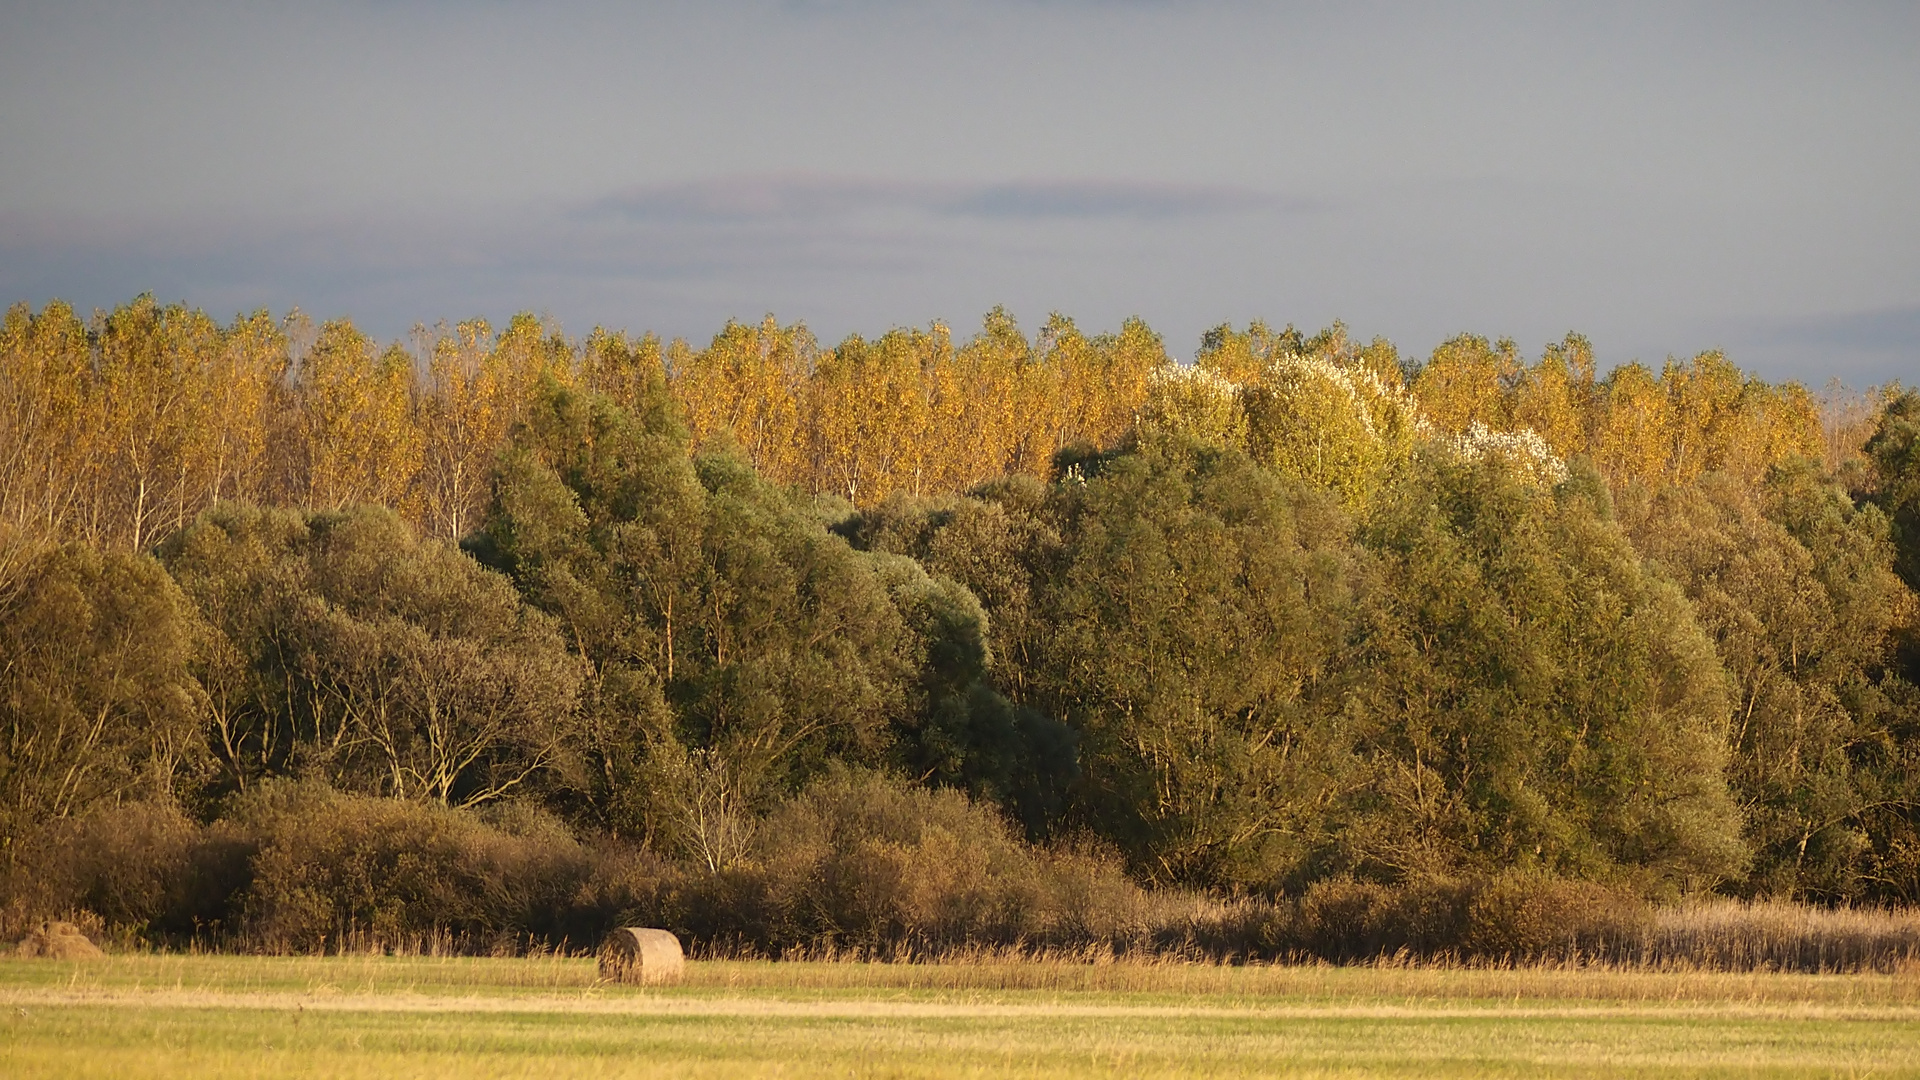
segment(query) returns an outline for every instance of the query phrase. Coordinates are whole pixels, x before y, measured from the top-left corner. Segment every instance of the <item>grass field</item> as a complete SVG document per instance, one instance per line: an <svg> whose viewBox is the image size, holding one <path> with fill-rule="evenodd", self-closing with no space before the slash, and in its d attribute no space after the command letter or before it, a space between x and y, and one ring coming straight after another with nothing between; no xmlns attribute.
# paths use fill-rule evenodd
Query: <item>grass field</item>
<svg viewBox="0 0 1920 1080"><path fill-rule="evenodd" d="M1910 974L1833 976L1602 971L1210 966L1174 964L971 963L934 965L696 962L680 986L645 989L599 985L591 961L574 959L296 958L122 955L86 963L0 959L0 1074L9 1077L439 1077L1300 1075L1304 1076L1657 1075L1694 1076L1920 1076L1920 977Z"/></svg>

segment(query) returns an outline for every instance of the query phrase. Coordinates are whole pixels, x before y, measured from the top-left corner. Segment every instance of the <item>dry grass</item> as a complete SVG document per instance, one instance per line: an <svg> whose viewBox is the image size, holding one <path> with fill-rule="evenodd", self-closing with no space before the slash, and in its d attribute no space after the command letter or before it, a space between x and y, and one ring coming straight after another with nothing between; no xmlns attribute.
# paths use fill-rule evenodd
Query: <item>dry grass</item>
<svg viewBox="0 0 1920 1080"><path fill-rule="evenodd" d="M1010 950L978 950L931 963L830 960L706 960L689 962L684 980L658 994L707 997L743 995L796 999L884 997L891 1000L1021 1001L1035 995L1071 995L1110 1002L1153 1003L1202 1000L1215 1004L1282 1003L1320 1006L1452 1002L1559 1004L1580 1002L1920 1008L1920 968L1897 974L1819 974L1581 965L1467 966L1388 960L1363 965L1291 964L1231 965L1150 957L1015 954ZM200 992L221 994L334 995L402 994L429 997L579 997L630 992L600 979L593 959L552 955L521 959L409 956L260 957L124 954L83 964L0 960L0 991L101 993Z"/></svg>
<svg viewBox="0 0 1920 1080"><path fill-rule="evenodd" d="M1819 972L1920 970L1920 912L1912 909L1826 909L1785 902L1715 901L1654 910L1638 956L1629 953L1616 959L1654 966L1686 965L1705 969Z"/></svg>
<svg viewBox="0 0 1920 1080"><path fill-rule="evenodd" d="M90 964L0 959L0 1073L10 1077L439 1076L485 1077L848 1076L1408 1076L1920 1076L1920 977L1882 974L1822 975L1518 967L1446 968L1419 964L1239 966L1116 957L1016 959L980 950L961 963L889 964L808 961L694 961L680 986L647 989L601 984L589 958L114 956Z"/></svg>

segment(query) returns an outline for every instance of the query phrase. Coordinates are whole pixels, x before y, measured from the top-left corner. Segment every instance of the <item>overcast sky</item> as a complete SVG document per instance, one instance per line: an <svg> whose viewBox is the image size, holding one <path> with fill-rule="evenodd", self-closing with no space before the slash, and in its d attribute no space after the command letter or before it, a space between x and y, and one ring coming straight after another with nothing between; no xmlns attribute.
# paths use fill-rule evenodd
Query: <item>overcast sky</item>
<svg viewBox="0 0 1920 1080"><path fill-rule="evenodd" d="M1920 5L1441 4L1128 2L444 3L46 4L0 3L0 297L107 307L146 290L227 316L260 307L344 316L389 339L416 323L537 310L579 334L598 324L705 340L728 318L804 321L824 340L943 318L964 333L998 302L1032 329L1056 309L1095 331L1141 315L1185 358L1207 326L1259 318L1313 329L1334 319L1420 354L1460 330L1515 337L1530 355L1571 329L1591 336L1604 364L1724 347L1742 365L1811 382L1920 381Z"/></svg>

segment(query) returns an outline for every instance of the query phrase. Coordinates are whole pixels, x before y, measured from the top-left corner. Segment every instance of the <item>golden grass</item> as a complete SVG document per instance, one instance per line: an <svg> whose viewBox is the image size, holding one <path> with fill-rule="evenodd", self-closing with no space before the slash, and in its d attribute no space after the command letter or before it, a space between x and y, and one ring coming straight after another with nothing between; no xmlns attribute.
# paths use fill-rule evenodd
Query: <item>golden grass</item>
<svg viewBox="0 0 1920 1080"><path fill-rule="evenodd" d="M1824 908L1789 902L1716 900L1655 909L1645 933L1641 961L1656 964L1689 964L1707 968L1811 971L1896 970L1920 967L1920 909Z"/></svg>
<svg viewBox="0 0 1920 1080"><path fill-rule="evenodd" d="M1107 957L1091 963L1069 957L1021 957L982 951L936 963L721 960L690 961L682 982L650 993L686 997L748 996L784 1000L834 999L1024 1001L1035 995L1070 995L1088 1000L1137 1002L1196 1001L1227 1005L1256 1002L1326 1005L1389 1003L1566 1003L1799 1005L1920 1008L1920 972L1824 974L1551 965L1471 967L1393 962L1359 965L1221 964L1152 958ZM649 993L604 983L592 959L551 956L520 959L422 956L246 957L152 953L122 954L91 962L0 960L0 992L174 993L468 997L599 996Z"/></svg>
<svg viewBox="0 0 1920 1080"><path fill-rule="evenodd" d="M1226 966L1158 960L1017 960L981 953L963 962L932 964L696 960L678 987L642 988L601 984L591 960L352 956L317 958L130 954L84 963L0 959L0 1074L11 1077L430 1076L1094 1076L1920 1075L1920 979L1908 974L1813 975L1540 967L1463 969L1401 964L1358 966Z"/></svg>

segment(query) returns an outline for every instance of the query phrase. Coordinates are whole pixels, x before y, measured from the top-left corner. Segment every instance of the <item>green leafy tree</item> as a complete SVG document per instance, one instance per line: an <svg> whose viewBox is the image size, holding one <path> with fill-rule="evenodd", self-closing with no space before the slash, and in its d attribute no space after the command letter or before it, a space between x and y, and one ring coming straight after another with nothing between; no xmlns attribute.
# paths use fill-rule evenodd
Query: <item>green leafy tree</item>
<svg viewBox="0 0 1920 1080"><path fill-rule="evenodd" d="M885 506L862 524L866 544L916 555L936 574L950 575L982 599L991 622L996 684L1034 712L1063 719L1079 739L1079 769L1069 818L1118 842L1137 871L1160 881L1270 884L1298 860L1319 820L1308 809L1338 765L1338 752L1320 753L1326 733L1318 690L1342 633L1346 593L1343 515L1329 501L1261 470L1239 452L1219 450L1168 431L1134 451L1073 461L1052 487L1020 479L982 487L969 498L919 507Z"/></svg>
<svg viewBox="0 0 1920 1080"><path fill-rule="evenodd" d="M1086 483L1060 486L1067 561L1048 587L1044 605L1056 624L1037 698L1081 732L1083 778L1078 810L1086 824L1118 841L1140 873L1161 882L1270 885L1295 872L1322 837L1322 802L1336 792L1349 763L1331 719L1341 655L1351 621L1357 572L1346 519L1330 501L1263 471L1240 453L1168 444L1111 459Z"/></svg>
<svg viewBox="0 0 1920 1080"><path fill-rule="evenodd" d="M0 603L0 849L11 860L16 842L45 821L76 816L104 800L136 796L170 797L177 778L192 778L205 757L197 733L201 696L188 669L193 629L192 612L159 564L149 556L98 552L77 544L42 551L15 590Z"/></svg>
<svg viewBox="0 0 1920 1080"><path fill-rule="evenodd" d="M1901 797L1895 779L1903 754L1892 729L1899 712L1882 683L1893 630L1906 618L1913 599L1892 571L1884 518L1874 508L1859 509L1805 461L1777 471L1760 492L1724 473L1711 473L1650 498L1624 500L1622 517L1643 556L1685 589L1729 676L1732 704L1730 781L1741 800L1747 841L1756 854L1747 887L1760 893L1848 898L1858 893L1874 847L1868 832L1877 808Z"/></svg>
<svg viewBox="0 0 1920 1080"><path fill-rule="evenodd" d="M475 551L512 575L533 604L554 614L592 671L589 704L599 785L590 796L605 821L680 844L719 866L739 850L745 820L760 803L816 773L830 759L877 760L908 700L914 654L912 637L871 560L825 530L817 518L724 447L693 460L664 396L654 396L638 418L600 398L551 387L518 435L498 475L493 503Z"/></svg>
<svg viewBox="0 0 1920 1080"><path fill-rule="evenodd" d="M928 590L941 602L925 611L942 615L930 621L911 602L904 607L927 643L928 716L902 739L901 754L912 773L965 787L976 795L1001 797L1037 839L1058 825L1078 771L1076 735L1041 696L1056 624L1048 606L1047 590L1064 565L1065 550L1055 514L1052 489L1032 477L1015 475L983 485L967 496L920 500L898 497L845 524L855 543L866 550L912 557L926 570ZM967 597L982 610L973 615Z"/></svg>
<svg viewBox="0 0 1920 1080"><path fill-rule="evenodd" d="M989 640L989 621L980 602L969 589L948 577L930 575L918 562L903 556L874 555L874 564L916 639L914 665L920 674L908 706L896 727L894 758L907 774L934 786L959 788L1010 809L1032 836L1044 835L1064 807L1067 784L1076 774L1075 737L1063 724L1006 698L992 682L997 669Z"/></svg>
<svg viewBox="0 0 1920 1080"><path fill-rule="evenodd" d="M1886 404L1878 428L1864 449L1872 464L1874 490L1871 497L1889 519L1896 556L1895 568L1911 589L1920 590L1920 392L1907 391Z"/></svg>
<svg viewBox="0 0 1920 1080"><path fill-rule="evenodd" d="M1370 520L1363 539L1381 560L1388 603L1369 633L1366 683L1355 699L1365 719L1358 746L1373 774L1337 844L1342 862L1362 872L1416 878L1522 866L1582 877L1620 877L1650 889L1712 883L1740 869L1739 815L1724 780L1727 701L1720 666L1679 590L1646 571L1610 515L1602 481L1582 471L1551 494L1517 477L1498 458L1471 463L1433 456Z"/></svg>
<svg viewBox="0 0 1920 1080"><path fill-rule="evenodd" d="M309 515L228 505L213 509L163 547L168 568L208 618L213 638L202 653L213 716L214 746L236 786L273 773L317 774L341 789L459 804L488 802L567 770L575 752L572 721L579 672L547 616L523 606L510 583L443 541L421 541L393 512L373 507Z"/></svg>

